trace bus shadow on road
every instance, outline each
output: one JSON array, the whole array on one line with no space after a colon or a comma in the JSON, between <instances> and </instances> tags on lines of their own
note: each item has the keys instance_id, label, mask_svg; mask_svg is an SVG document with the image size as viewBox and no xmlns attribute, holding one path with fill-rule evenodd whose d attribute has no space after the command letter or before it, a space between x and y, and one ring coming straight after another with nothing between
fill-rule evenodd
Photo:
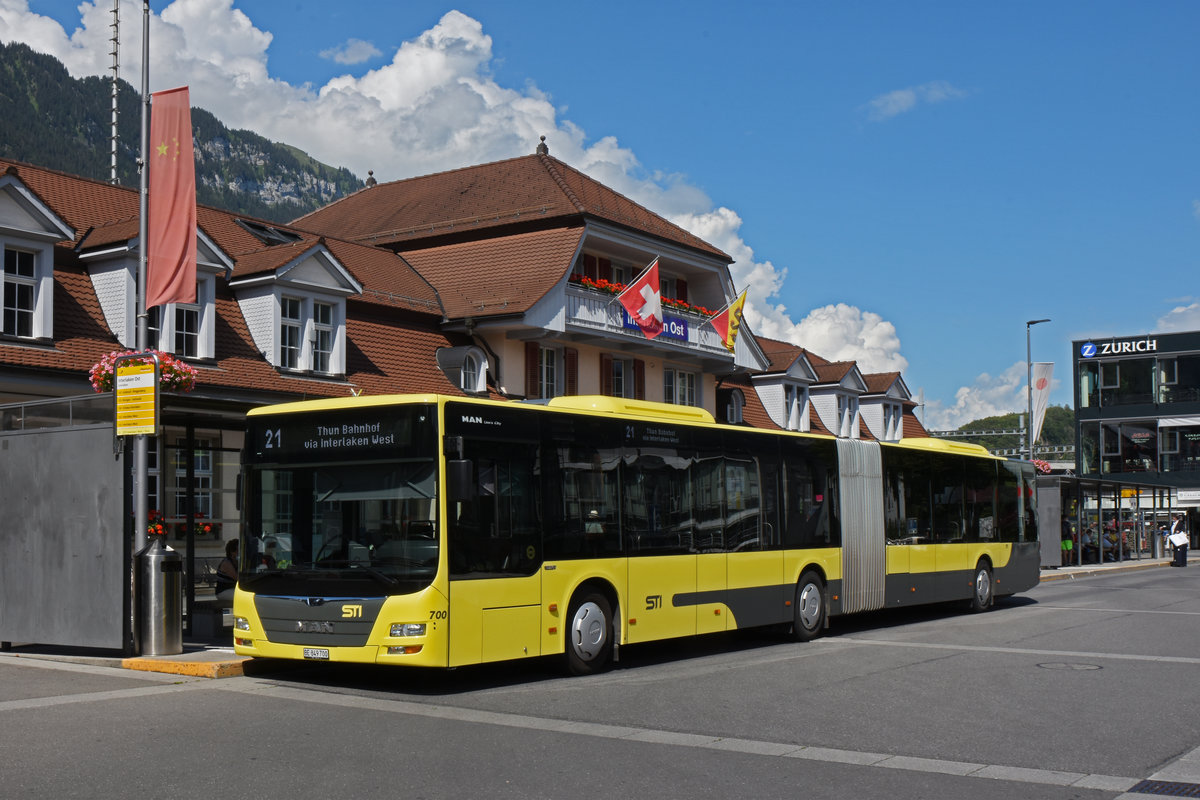
<instances>
[{"instance_id":1,"label":"bus shadow on road","mask_svg":"<svg viewBox=\"0 0 1200 800\"><path fill-rule=\"evenodd\" d=\"M276 683L335 691L372 692L398 698L403 696L424 697L453 696L483 691L531 685L559 679L582 680L568 677L563 655L552 655L519 660L446 669L327 663L290 663L290 667L264 677ZM783 646L805 647L804 643L796 643L781 629L753 629L623 646L620 650L620 660L609 668L615 673L669 665L681 665L694 660L766 650ZM879 610L842 616L835 619L823 637L834 642L840 637L883 631L961 617L972 617L959 602L908 608ZM1027 597L1015 596L997 600L989 614L1036 605L1036 601Z\"/></svg>"}]
</instances>

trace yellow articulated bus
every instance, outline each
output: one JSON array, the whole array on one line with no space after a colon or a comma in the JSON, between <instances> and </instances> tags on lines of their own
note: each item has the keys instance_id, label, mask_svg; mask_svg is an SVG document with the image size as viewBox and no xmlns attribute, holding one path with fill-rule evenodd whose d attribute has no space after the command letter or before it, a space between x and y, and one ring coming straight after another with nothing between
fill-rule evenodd
<instances>
[{"instance_id":1,"label":"yellow articulated bus","mask_svg":"<svg viewBox=\"0 0 1200 800\"><path fill-rule=\"evenodd\" d=\"M890 607L960 600L977 610L1037 584L1039 569L1032 464L990 457L982 448L923 438L891 444L718 425L701 409L604 397L566 397L539 404L409 395L306 401L252 410L243 457L242 565L233 607L235 652L258 657L445 667L558 654L577 675L604 669L622 645L752 627L776 626L803 641L820 635L834 616Z\"/></svg>"}]
</instances>

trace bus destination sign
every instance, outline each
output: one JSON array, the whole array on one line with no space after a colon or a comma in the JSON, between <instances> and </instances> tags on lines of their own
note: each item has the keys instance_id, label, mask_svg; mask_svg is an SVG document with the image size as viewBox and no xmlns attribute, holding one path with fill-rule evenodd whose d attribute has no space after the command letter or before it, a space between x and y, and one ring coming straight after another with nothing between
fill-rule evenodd
<instances>
[{"instance_id":1,"label":"bus destination sign","mask_svg":"<svg viewBox=\"0 0 1200 800\"><path fill-rule=\"evenodd\" d=\"M319 461L393 456L397 447L411 447L414 439L414 419L426 421L433 419L424 408L406 407L401 409L371 409L353 413L279 415L266 420L250 419L249 440L255 461Z\"/></svg>"}]
</instances>

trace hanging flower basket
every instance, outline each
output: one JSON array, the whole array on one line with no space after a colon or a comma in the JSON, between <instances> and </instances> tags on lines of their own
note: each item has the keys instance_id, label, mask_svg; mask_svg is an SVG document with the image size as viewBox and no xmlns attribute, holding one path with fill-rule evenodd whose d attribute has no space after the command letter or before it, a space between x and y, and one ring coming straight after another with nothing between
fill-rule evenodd
<instances>
[{"instance_id":1,"label":"hanging flower basket","mask_svg":"<svg viewBox=\"0 0 1200 800\"><path fill-rule=\"evenodd\" d=\"M1049 474L1052 469L1050 463L1047 461L1039 459L1033 459L1032 462L1035 467L1040 473Z\"/></svg>"},{"instance_id":2,"label":"hanging flower basket","mask_svg":"<svg viewBox=\"0 0 1200 800\"><path fill-rule=\"evenodd\" d=\"M160 385L162 389L177 392L189 392L194 388L197 371L190 365L177 359L171 354L154 350L146 351L158 356L160 369ZM138 352L131 350L113 352L106 355L91 368L89 375L90 381L95 391L99 393L112 391L116 358ZM142 363L153 363L149 357L136 360Z\"/></svg>"},{"instance_id":3,"label":"hanging flower basket","mask_svg":"<svg viewBox=\"0 0 1200 800\"><path fill-rule=\"evenodd\" d=\"M625 290L626 285L602 279L593 279L573 273L569 278L570 283L595 291L612 295L616 295ZM664 308L678 312L694 314L707 317L713 316L716 312L700 306L672 298L663 297L660 302Z\"/></svg>"}]
</instances>

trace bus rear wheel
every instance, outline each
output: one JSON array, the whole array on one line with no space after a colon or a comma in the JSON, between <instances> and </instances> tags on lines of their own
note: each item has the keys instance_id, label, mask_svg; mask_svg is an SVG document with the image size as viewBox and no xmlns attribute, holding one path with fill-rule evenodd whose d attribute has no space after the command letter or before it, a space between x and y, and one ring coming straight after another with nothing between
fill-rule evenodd
<instances>
[{"instance_id":1,"label":"bus rear wheel","mask_svg":"<svg viewBox=\"0 0 1200 800\"><path fill-rule=\"evenodd\" d=\"M612 613L608 599L598 592L590 592L579 597L571 605L569 614L568 639L566 648L567 666L570 673L576 675L592 674L603 670L610 662L612 651Z\"/></svg>"},{"instance_id":2,"label":"bus rear wheel","mask_svg":"<svg viewBox=\"0 0 1200 800\"><path fill-rule=\"evenodd\" d=\"M975 613L985 611L992 605L993 597L993 576L989 565L981 561L976 567L970 603L970 610Z\"/></svg>"},{"instance_id":3,"label":"bus rear wheel","mask_svg":"<svg viewBox=\"0 0 1200 800\"><path fill-rule=\"evenodd\" d=\"M797 585L796 596L794 605L793 638L799 641L810 641L820 636L824 628L827 613L824 584L818 574L812 571L805 571Z\"/></svg>"}]
</instances>

